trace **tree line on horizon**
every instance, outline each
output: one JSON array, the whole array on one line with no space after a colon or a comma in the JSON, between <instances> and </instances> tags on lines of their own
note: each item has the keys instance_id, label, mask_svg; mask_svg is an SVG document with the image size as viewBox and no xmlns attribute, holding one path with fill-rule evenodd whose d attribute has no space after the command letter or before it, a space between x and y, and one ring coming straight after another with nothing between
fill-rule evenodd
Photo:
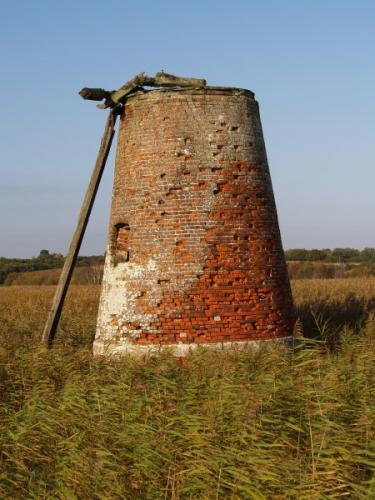
<instances>
[{"instance_id":1,"label":"tree line on horizon","mask_svg":"<svg viewBox=\"0 0 375 500\"><path fill-rule=\"evenodd\" d=\"M288 263L289 274L291 279L319 278L335 278L369 276L375 276L375 248L368 247L361 250L350 248L318 249L309 249L301 248L289 249L285 251L285 256ZM45 249L40 251L39 255L28 259L10 258L0 257L0 285L7 285L17 280L21 273L27 273L31 271L39 271L62 268L65 257L60 253L52 253ZM105 255L95 255L93 256L78 256L77 267L86 267L93 270L97 283L98 270L104 262Z\"/></svg>"},{"instance_id":2,"label":"tree line on horizon","mask_svg":"<svg viewBox=\"0 0 375 500\"><path fill-rule=\"evenodd\" d=\"M40 251L38 256L27 259L28 258L10 258L0 257L0 285L5 283L8 276L12 273L21 273L31 271L37 271L60 268L63 266L65 258L61 253L50 253L49 250L44 249ZM77 267L86 266L95 266L104 263L104 256L79 256L77 260Z\"/></svg>"},{"instance_id":3,"label":"tree line on horizon","mask_svg":"<svg viewBox=\"0 0 375 500\"><path fill-rule=\"evenodd\" d=\"M285 251L285 256L287 261L323 262L334 263L375 263L375 248L368 247L361 250L352 248L317 249L311 249L299 248L289 249Z\"/></svg>"}]
</instances>

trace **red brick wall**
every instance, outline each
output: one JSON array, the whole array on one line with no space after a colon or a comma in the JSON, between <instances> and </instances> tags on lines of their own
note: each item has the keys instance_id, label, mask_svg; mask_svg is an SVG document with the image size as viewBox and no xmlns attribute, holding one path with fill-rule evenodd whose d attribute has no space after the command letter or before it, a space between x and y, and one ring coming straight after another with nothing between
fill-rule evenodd
<instances>
[{"instance_id":1,"label":"red brick wall","mask_svg":"<svg viewBox=\"0 0 375 500\"><path fill-rule=\"evenodd\" d=\"M201 91L153 91L138 94L128 100L121 122L118 141L108 248L98 322L96 344L108 341L126 347L128 343L146 344L206 343L266 339L290 335L293 324L293 305L285 261L282 249L274 199L257 103L251 92L228 89Z\"/></svg>"}]
</instances>

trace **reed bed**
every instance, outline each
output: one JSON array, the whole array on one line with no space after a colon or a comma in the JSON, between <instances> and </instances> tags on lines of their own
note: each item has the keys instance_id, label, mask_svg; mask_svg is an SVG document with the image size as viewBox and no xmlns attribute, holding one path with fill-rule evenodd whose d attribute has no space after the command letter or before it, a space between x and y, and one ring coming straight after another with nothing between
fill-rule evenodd
<instances>
[{"instance_id":1,"label":"reed bed","mask_svg":"<svg viewBox=\"0 0 375 500\"><path fill-rule=\"evenodd\" d=\"M315 318L314 331L308 331L309 323L303 323L304 335L316 338L300 340L295 348L264 345L258 350L199 350L191 354L181 366L170 353L140 359L104 360L92 358L90 349L99 294L98 286L73 287L68 298L55 347L47 353L37 342L53 293L52 287L2 287L0 294L0 498L117 499L274 499L375 498L375 328L372 318L375 280L299 281L293 287L298 311ZM340 311L334 321L328 316L335 303ZM351 310L356 321L345 321Z\"/></svg>"}]
</instances>

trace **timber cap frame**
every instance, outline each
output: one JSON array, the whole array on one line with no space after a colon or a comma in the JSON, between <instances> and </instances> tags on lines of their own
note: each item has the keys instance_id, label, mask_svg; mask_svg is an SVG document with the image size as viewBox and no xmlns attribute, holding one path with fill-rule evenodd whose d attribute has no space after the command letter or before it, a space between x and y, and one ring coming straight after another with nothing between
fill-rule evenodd
<instances>
[{"instance_id":1,"label":"timber cap frame","mask_svg":"<svg viewBox=\"0 0 375 500\"><path fill-rule=\"evenodd\" d=\"M254 98L254 93L248 90L238 88L215 86L207 86L206 80L202 79L187 77L178 77L161 71L152 78L144 73L140 73L130 80L117 90L110 91L100 88L83 88L79 93L83 99L98 101L104 100L104 102L96 106L100 109L113 108L125 103L127 98L136 94L148 92L153 89L163 91L198 91L210 93L224 93L229 95L246 93L250 97Z\"/></svg>"},{"instance_id":2,"label":"timber cap frame","mask_svg":"<svg viewBox=\"0 0 375 500\"><path fill-rule=\"evenodd\" d=\"M83 99L99 101L105 99L103 103L96 106L100 109L112 108L119 104L123 104L127 96L137 88L148 87L183 87L204 88L206 85L206 80L186 77L179 77L163 72L157 73L153 78L144 73L140 73L130 80L117 90L113 91L109 91L99 88L83 88L79 93Z\"/></svg>"}]
</instances>

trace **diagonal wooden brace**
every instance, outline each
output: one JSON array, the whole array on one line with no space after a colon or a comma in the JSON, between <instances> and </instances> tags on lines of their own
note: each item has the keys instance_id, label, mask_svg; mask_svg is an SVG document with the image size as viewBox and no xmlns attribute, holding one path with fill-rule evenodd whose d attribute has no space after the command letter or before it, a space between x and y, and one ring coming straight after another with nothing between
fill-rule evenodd
<instances>
[{"instance_id":1,"label":"diagonal wooden brace","mask_svg":"<svg viewBox=\"0 0 375 500\"><path fill-rule=\"evenodd\" d=\"M100 182L109 153L115 132L115 126L118 113L118 109L115 108L109 113L97 158L85 196L82 205L76 229L72 238L68 253L63 267L53 301L41 339L41 343L51 346L54 340L65 298L75 265L85 231Z\"/></svg>"}]
</instances>

